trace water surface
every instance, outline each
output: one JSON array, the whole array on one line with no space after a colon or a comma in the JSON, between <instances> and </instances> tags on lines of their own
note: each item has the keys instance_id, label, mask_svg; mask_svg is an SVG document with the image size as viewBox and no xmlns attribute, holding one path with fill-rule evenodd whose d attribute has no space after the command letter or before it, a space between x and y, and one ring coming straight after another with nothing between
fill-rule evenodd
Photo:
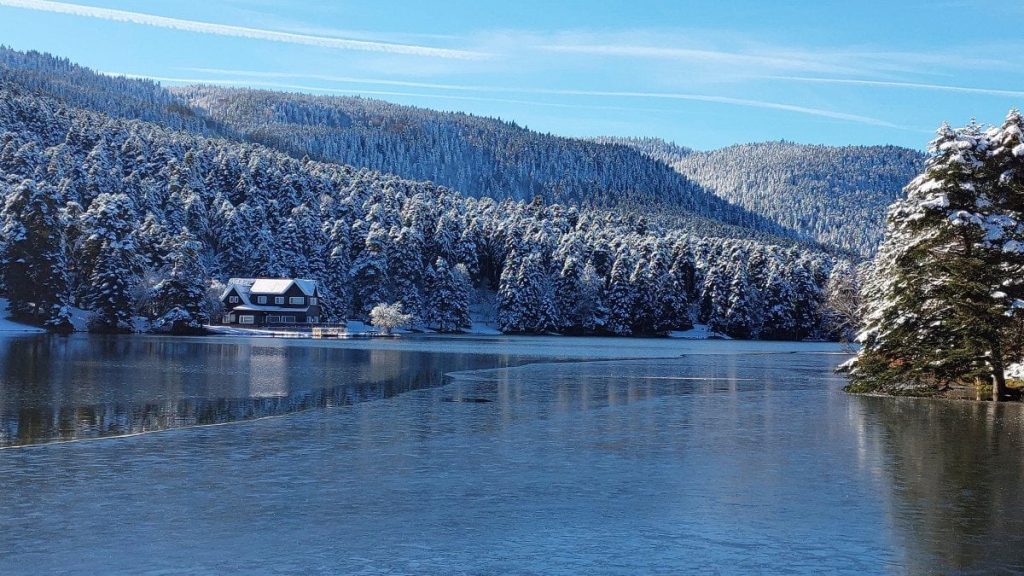
<instances>
[{"instance_id":1,"label":"water surface","mask_svg":"<svg viewBox=\"0 0 1024 576\"><path fill-rule=\"evenodd\" d=\"M4 362L2 415L10 438L27 439L19 413L49 421L89 405L133 427L138 406L151 404L179 415L172 427L206 419L177 408L187 402L254 411L219 419L282 413L275 417L211 427L182 427L147 435L0 449L0 573L5 574L658 574L701 573L1015 573L1024 571L1021 406L847 396L830 369L846 358L830 345L555 338L466 338L344 343L151 339L30 338L9 346ZM260 399L275 398L277 409L256 408ZM100 434L85 427L80 437Z\"/></svg>"}]
</instances>

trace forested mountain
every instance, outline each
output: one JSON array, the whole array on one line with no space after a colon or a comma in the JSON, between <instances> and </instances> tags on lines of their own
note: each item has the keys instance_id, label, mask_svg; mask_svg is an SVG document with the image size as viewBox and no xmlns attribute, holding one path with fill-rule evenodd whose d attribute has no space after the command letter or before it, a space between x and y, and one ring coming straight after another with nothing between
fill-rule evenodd
<instances>
[{"instance_id":1,"label":"forested mountain","mask_svg":"<svg viewBox=\"0 0 1024 576\"><path fill-rule=\"evenodd\" d=\"M914 150L893 146L856 146L838 147L796 144L788 142L767 142L732 146L708 152L693 152L678 159L672 165L676 170L720 197L825 244L836 246L866 256L873 254L882 238L886 208L902 196L902 189L923 167L924 155Z\"/></svg>"},{"instance_id":2,"label":"forested mountain","mask_svg":"<svg viewBox=\"0 0 1024 576\"><path fill-rule=\"evenodd\" d=\"M693 149L654 137L614 137L602 136L589 139L595 142L605 144L625 145L635 149L647 156L665 163L670 166L695 152Z\"/></svg>"},{"instance_id":3,"label":"forested mountain","mask_svg":"<svg viewBox=\"0 0 1024 576\"><path fill-rule=\"evenodd\" d=\"M123 119L81 108L83 93L28 89L25 84L0 85L0 220L4 231L0 245L0 269L13 314L66 330L70 305L94 310L93 329L104 331L129 330L131 314L143 313L172 328L189 329L216 312L202 295L212 282L232 276L300 276L320 281L327 315L333 318L361 317L375 304L400 301L421 326L450 331L465 326L473 287L497 292L499 328L507 332L656 334L702 321L727 334L743 337L800 338L824 334L819 303L835 258L814 249L686 234L619 208L620 212L546 202L542 195L528 202L465 196L442 187L333 163L299 159L264 146L206 137L144 121ZM123 107L93 99L87 105L124 111ZM615 154L637 154L624 146L611 146ZM566 143L567 158L580 158ZM59 86L56 81L40 81L41 86Z\"/></svg>"},{"instance_id":4,"label":"forested mountain","mask_svg":"<svg viewBox=\"0 0 1024 576\"><path fill-rule=\"evenodd\" d=\"M0 85L14 92L48 96L69 106L96 111L114 117L155 122L172 129L181 129L208 135L229 135L228 131L189 106L187 102L150 80L103 75L65 59L34 51L22 52L0 46Z\"/></svg>"},{"instance_id":5,"label":"forested mountain","mask_svg":"<svg viewBox=\"0 0 1024 576\"><path fill-rule=\"evenodd\" d=\"M295 156L359 166L441 184L470 196L529 201L538 196L545 202L594 207L630 207L684 210L696 215L773 234L796 236L785 228L719 198L677 172L628 145L596 142L537 133L509 122L461 113L442 112L356 97L332 97L243 89L200 86L173 90L196 108L250 140L282 150Z\"/></svg>"},{"instance_id":6,"label":"forested mountain","mask_svg":"<svg viewBox=\"0 0 1024 576\"><path fill-rule=\"evenodd\" d=\"M0 48L0 76L8 87L50 96L68 105L117 117L150 121L169 128L265 144L295 157L348 164L433 182L472 196L531 201L536 195L546 202L595 207L613 207L663 220L692 232L784 242L805 238L865 256L872 253L880 238L881 214L922 161L919 153L896 147L833 147L772 143L737 146L702 153L655 138L597 138L587 141L535 133L509 122L458 113L446 113L361 98L342 98L211 87L195 87L167 90L150 81L110 77L48 55Z\"/></svg>"}]
</instances>

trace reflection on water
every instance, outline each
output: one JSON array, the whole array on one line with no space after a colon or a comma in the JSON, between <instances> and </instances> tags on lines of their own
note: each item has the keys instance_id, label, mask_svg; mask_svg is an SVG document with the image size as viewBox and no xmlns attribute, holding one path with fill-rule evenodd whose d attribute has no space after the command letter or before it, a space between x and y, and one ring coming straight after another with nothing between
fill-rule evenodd
<instances>
[{"instance_id":1,"label":"reflection on water","mask_svg":"<svg viewBox=\"0 0 1024 576\"><path fill-rule=\"evenodd\" d=\"M653 574L712 573L986 574L1024 572L1024 497L1021 492L1022 406L847 396L831 370L844 357L814 353L814 347L655 341L529 339L329 345L217 340L46 338L21 340L3 354L2 418L13 443L73 428L79 436L102 435L88 426L144 426L146 421L215 422L312 406L346 405L220 427L185 429L115 441L56 444L0 451L0 574L265 574ZM538 363L544 350L558 358L648 354L662 359Z\"/></svg>"},{"instance_id":2,"label":"reflection on water","mask_svg":"<svg viewBox=\"0 0 1024 576\"><path fill-rule=\"evenodd\" d=\"M130 434L187 426L216 424L389 397L402 392L440 385L446 371L509 365L511 358L500 355L456 355L396 349L352 349L324 346L301 346L273 340L248 340L97 337L76 336L71 338L37 337L0 339L0 447Z\"/></svg>"},{"instance_id":3,"label":"reflection on water","mask_svg":"<svg viewBox=\"0 0 1024 576\"><path fill-rule=\"evenodd\" d=\"M860 397L855 399L858 409L852 411L855 421L884 460L885 490L879 495L887 500L902 543L906 548L909 573L933 572L936 565L957 573L989 574L1001 570L1017 573L1024 572L1024 500L1024 406L1016 404Z\"/></svg>"}]
</instances>

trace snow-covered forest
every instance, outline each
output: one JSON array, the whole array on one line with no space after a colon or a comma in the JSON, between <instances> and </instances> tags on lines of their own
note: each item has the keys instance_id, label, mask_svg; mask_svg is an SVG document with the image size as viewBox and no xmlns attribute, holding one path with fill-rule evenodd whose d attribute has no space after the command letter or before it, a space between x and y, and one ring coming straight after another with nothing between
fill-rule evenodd
<instances>
[{"instance_id":1,"label":"snow-covered forest","mask_svg":"<svg viewBox=\"0 0 1024 576\"><path fill-rule=\"evenodd\" d=\"M440 113L405 108L382 116L391 104L347 98L364 116L326 106L342 100L206 88L183 91L188 102L148 81L109 78L46 56L1 51L7 64L0 94L0 196L4 197L2 259L5 286L14 314L65 329L70 306L94 309L96 330L127 330L135 313L178 327L194 327L216 311L206 293L230 276L296 276L319 280L328 318L365 318L377 304L399 302L420 326L451 332L468 326L471 302L482 292L496 295L498 327L503 331L655 335L701 322L735 337L795 339L830 335L823 322L821 297L838 258L811 244L798 243L786 231L693 186L675 184L681 175L625 145L610 145L539 135L505 123L463 115L463 124L435 121ZM419 169L459 176L472 193L407 178ZM341 143L362 142L352 166L303 158L295 148L301 143L314 156L345 155ZM229 120L251 114L259 120L267 103L280 122L225 127ZM678 229L649 209L662 201L690 224ZM222 116L188 105L217 95L224 98ZM331 128L371 121L387 123L387 129L343 132ZM262 125L267 131L264 145L243 140ZM372 171L386 166L404 177ZM473 136L484 144L466 149Z\"/></svg>"},{"instance_id":2,"label":"snow-covered forest","mask_svg":"<svg viewBox=\"0 0 1024 576\"><path fill-rule=\"evenodd\" d=\"M894 146L857 146L837 147L779 142L738 145L708 152L694 152L677 159L672 166L688 178L729 201L822 243L848 250L864 256L871 256L881 242L886 208L902 196L902 188L923 168L924 156L918 152Z\"/></svg>"}]
</instances>

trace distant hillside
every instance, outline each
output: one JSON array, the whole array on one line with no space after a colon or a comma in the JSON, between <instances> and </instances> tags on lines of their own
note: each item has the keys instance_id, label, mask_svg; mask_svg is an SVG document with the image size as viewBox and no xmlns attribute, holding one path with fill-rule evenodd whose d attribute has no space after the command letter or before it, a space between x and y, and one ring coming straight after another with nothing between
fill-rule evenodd
<instances>
[{"instance_id":1,"label":"distant hillside","mask_svg":"<svg viewBox=\"0 0 1024 576\"><path fill-rule=\"evenodd\" d=\"M720 197L816 240L867 256L874 252L882 238L886 208L902 195L902 188L923 168L924 154L913 150L894 146L859 146L837 147L797 144L786 142L767 142L732 146L708 152L694 152L672 163L675 169Z\"/></svg>"},{"instance_id":2,"label":"distant hillside","mask_svg":"<svg viewBox=\"0 0 1024 576\"><path fill-rule=\"evenodd\" d=\"M329 97L255 90L200 86L172 90L196 108L250 140L282 150L295 156L359 166L443 185L471 196L530 200L539 196L544 202L597 207L662 207L685 210L721 222L792 237L792 232L717 197L661 162L655 161L629 145L600 143L533 132L511 122L459 113L443 112L354 97Z\"/></svg>"},{"instance_id":3,"label":"distant hillside","mask_svg":"<svg viewBox=\"0 0 1024 576\"><path fill-rule=\"evenodd\" d=\"M694 153L693 149L653 137L612 137L602 136L589 139L595 143L624 145L631 147L650 157L671 165Z\"/></svg>"},{"instance_id":4,"label":"distant hillside","mask_svg":"<svg viewBox=\"0 0 1024 576\"><path fill-rule=\"evenodd\" d=\"M69 106L100 112L115 118L135 119L158 123L171 129L186 130L206 135L227 135L225 129L195 110L185 101L151 80L126 78L103 75L65 59L34 51L22 52L0 46L0 85L10 91L50 97Z\"/></svg>"}]
</instances>

